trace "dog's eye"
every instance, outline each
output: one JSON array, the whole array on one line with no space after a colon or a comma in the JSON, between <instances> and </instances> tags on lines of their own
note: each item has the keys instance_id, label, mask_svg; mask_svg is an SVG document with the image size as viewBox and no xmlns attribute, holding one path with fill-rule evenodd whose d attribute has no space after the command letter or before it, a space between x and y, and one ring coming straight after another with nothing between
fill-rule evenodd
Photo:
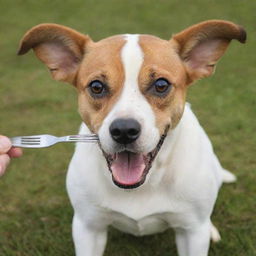
<instances>
[{"instance_id":1,"label":"dog's eye","mask_svg":"<svg viewBox=\"0 0 256 256\"><path fill-rule=\"evenodd\" d=\"M151 87L151 92L157 96L163 97L164 96L170 91L172 85L171 84L169 81L163 78L160 78L156 80L153 84L152 89Z\"/></svg>"},{"instance_id":2,"label":"dog's eye","mask_svg":"<svg viewBox=\"0 0 256 256\"><path fill-rule=\"evenodd\" d=\"M102 97L106 94L107 90L106 85L101 82L102 81L96 80L94 81L93 81L89 84L89 88L90 94L94 97L98 98Z\"/></svg>"},{"instance_id":3,"label":"dog's eye","mask_svg":"<svg viewBox=\"0 0 256 256\"><path fill-rule=\"evenodd\" d=\"M97 94L101 94L103 92L104 88L104 87L103 83L97 80L96 81L92 81L89 86L92 93Z\"/></svg>"}]
</instances>

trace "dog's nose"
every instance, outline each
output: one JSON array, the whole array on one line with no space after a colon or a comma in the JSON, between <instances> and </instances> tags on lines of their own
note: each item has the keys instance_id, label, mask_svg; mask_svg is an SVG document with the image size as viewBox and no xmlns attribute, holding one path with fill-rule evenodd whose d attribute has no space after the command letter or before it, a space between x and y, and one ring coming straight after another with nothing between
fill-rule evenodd
<instances>
[{"instance_id":1,"label":"dog's nose","mask_svg":"<svg viewBox=\"0 0 256 256\"><path fill-rule=\"evenodd\" d=\"M115 119L110 126L109 130L112 137L115 141L121 144L128 144L134 142L139 136L141 131L141 127L139 123L139 122L134 119Z\"/></svg>"}]
</instances>

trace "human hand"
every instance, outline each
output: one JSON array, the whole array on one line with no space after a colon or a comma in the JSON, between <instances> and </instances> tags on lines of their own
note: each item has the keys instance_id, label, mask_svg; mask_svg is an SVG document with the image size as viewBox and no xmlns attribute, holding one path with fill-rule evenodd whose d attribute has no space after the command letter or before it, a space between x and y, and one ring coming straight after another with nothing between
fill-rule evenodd
<instances>
[{"instance_id":1,"label":"human hand","mask_svg":"<svg viewBox=\"0 0 256 256\"><path fill-rule=\"evenodd\" d=\"M13 158L20 157L22 154L22 150L19 148L13 148L11 142L8 137L1 135L0 136L0 176L1 176L5 173L6 167L7 167L9 163L11 158Z\"/></svg>"}]
</instances>

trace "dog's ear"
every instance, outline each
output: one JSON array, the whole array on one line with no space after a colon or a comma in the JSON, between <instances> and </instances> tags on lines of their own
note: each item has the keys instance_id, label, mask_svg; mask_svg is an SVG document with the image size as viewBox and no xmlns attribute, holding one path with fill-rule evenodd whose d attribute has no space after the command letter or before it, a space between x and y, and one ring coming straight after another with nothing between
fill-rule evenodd
<instances>
[{"instance_id":1,"label":"dog's ear","mask_svg":"<svg viewBox=\"0 0 256 256\"><path fill-rule=\"evenodd\" d=\"M75 78L81 61L83 57L86 50L86 46L92 41L89 37L67 27L55 24L41 24L34 27L27 32L21 40L20 45L18 52L19 55L25 54L32 48L39 59L46 64L55 80L63 81L65 82L74 83Z\"/></svg>"},{"instance_id":2,"label":"dog's ear","mask_svg":"<svg viewBox=\"0 0 256 256\"><path fill-rule=\"evenodd\" d=\"M184 30L179 33L174 35L171 40L173 42L177 45L177 49L178 53L185 64L186 69L189 75L188 84L194 81L194 80L209 76L214 72L214 69L217 62L225 52L229 44L232 39L236 39L242 43L245 43L246 39L246 32L242 27L235 24L231 22L219 20L211 20L209 21L203 22L192 26Z\"/></svg>"}]
</instances>

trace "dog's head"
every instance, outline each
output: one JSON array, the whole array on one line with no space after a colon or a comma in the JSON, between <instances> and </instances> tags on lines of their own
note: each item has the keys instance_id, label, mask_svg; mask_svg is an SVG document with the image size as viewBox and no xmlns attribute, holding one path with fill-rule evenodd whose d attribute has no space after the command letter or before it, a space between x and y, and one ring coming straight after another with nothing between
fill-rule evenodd
<instances>
[{"instance_id":1,"label":"dog's head","mask_svg":"<svg viewBox=\"0 0 256 256\"><path fill-rule=\"evenodd\" d=\"M25 34L20 45L19 54L24 54L32 48L39 59L47 65L54 79L71 83L77 88L79 100L79 111L83 120L92 132L98 134L101 148L105 157L115 184L124 188L135 188L143 183L154 159L158 152L169 128L173 129L179 121L183 112L187 88L193 81L211 75L214 71L215 65L224 53L232 38L244 43L246 39L246 34L242 27L230 22L218 20L211 20L194 25L177 34L167 41L150 35L117 35L94 43L89 37L66 27L55 24L42 24L34 27Z\"/></svg>"}]
</instances>

